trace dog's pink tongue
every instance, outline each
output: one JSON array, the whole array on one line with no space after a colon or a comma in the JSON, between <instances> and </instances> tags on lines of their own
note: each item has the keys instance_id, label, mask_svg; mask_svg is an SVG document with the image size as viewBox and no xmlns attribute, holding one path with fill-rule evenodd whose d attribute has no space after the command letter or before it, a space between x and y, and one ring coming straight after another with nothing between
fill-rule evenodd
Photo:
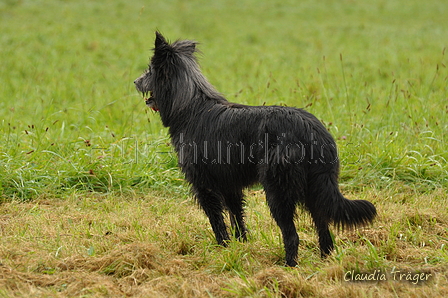
<instances>
[{"instance_id":1,"label":"dog's pink tongue","mask_svg":"<svg viewBox=\"0 0 448 298\"><path fill-rule=\"evenodd\" d=\"M157 112L159 111L160 110L155 107L152 107L152 110L156 112Z\"/></svg>"}]
</instances>

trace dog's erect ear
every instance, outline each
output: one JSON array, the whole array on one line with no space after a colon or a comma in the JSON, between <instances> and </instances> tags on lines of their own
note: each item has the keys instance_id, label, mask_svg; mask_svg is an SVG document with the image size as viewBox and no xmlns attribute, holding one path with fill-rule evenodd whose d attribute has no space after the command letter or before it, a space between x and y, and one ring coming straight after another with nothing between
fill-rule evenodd
<instances>
[{"instance_id":1,"label":"dog's erect ear","mask_svg":"<svg viewBox=\"0 0 448 298\"><path fill-rule=\"evenodd\" d=\"M190 41L190 43L185 46L185 48L187 51L188 52L191 54L193 54L195 52L196 46L196 42L192 41Z\"/></svg>"},{"instance_id":2,"label":"dog's erect ear","mask_svg":"<svg viewBox=\"0 0 448 298\"><path fill-rule=\"evenodd\" d=\"M168 45L168 43L165 38L164 38L160 32L156 31L155 45L155 49L159 48L163 46Z\"/></svg>"}]
</instances>

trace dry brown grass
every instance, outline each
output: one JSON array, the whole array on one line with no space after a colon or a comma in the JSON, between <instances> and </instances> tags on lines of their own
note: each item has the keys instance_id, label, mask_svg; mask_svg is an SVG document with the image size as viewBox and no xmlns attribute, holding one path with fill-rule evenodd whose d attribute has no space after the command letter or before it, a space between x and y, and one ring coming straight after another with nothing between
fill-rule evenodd
<instances>
[{"instance_id":1,"label":"dry brown grass","mask_svg":"<svg viewBox=\"0 0 448 298\"><path fill-rule=\"evenodd\" d=\"M7 202L0 204L0 296L13 297L223 297L448 297L447 262L448 219L446 190L441 189L430 194L407 192L369 190L348 196L369 199L378 207L379 215L374 225L361 230L335 233L337 249L329 259L321 260L318 256L315 236L308 216L304 213L299 216L297 224L301 238L299 267L293 269L282 267L283 251L278 229L268 214L261 191L248 192L247 220L252 235L247 243L232 242L229 248L215 247L212 233L206 218L190 200L167 198L160 194L122 198L110 196L74 195L64 199L46 198L27 203ZM343 281L347 271L370 273L377 269L387 274L387 281L359 282ZM431 280L413 285L411 281L395 281L389 273L393 270L431 273Z\"/></svg>"}]
</instances>

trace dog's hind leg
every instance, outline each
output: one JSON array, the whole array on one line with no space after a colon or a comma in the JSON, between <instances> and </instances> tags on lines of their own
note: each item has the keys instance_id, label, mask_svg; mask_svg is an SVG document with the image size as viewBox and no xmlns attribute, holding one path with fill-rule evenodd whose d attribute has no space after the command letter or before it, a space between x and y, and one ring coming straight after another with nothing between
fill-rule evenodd
<instances>
[{"instance_id":1,"label":"dog's hind leg","mask_svg":"<svg viewBox=\"0 0 448 298\"><path fill-rule=\"evenodd\" d=\"M321 255L322 259L323 258L327 257L332 251L334 247L333 239L332 238L329 229L329 223L325 216L323 216L318 212L315 210L310 210L311 215L315 224L315 227L318 234L319 243Z\"/></svg>"},{"instance_id":2,"label":"dog's hind leg","mask_svg":"<svg viewBox=\"0 0 448 298\"><path fill-rule=\"evenodd\" d=\"M297 259L299 239L294 223L294 219L297 201L293 195L278 187L273 188L272 186L268 187L265 186L266 196L267 202L273 217L281 230L285 249L286 259L286 265L293 267L297 265Z\"/></svg>"},{"instance_id":3,"label":"dog's hind leg","mask_svg":"<svg viewBox=\"0 0 448 298\"><path fill-rule=\"evenodd\" d=\"M309 181L305 204L312 216L319 237L319 241L321 256L324 257L330 254L334 247L334 243L328 228L331 222L340 228L348 228L363 225L371 222L376 215L376 209L370 202L362 200L349 200L343 197L339 190L337 180L337 173L335 169L333 172L323 173L316 175Z\"/></svg>"},{"instance_id":4,"label":"dog's hind leg","mask_svg":"<svg viewBox=\"0 0 448 298\"><path fill-rule=\"evenodd\" d=\"M318 235L321 257L325 257L329 255L333 249L334 245L329 229L329 225L331 221L330 214L333 207L332 204L331 197L334 190L332 184L330 188L327 184L323 182L330 180L329 174L324 174L326 175L314 176L308 186L308 191L306 195L305 206L309 211L314 222L316 231Z\"/></svg>"},{"instance_id":5,"label":"dog's hind leg","mask_svg":"<svg viewBox=\"0 0 448 298\"><path fill-rule=\"evenodd\" d=\"M243 204L244 206L243 194L241 190L240 191L225 193L223 195L225 200L226 206L229 211L231 225L234 232L235 238L241 241L247 241L247 235L246 237L247 232L244 220L244 215Z\"/></svg>"},{"instance_id":6,"label":"dog's hind leg","mask_svg":"<svg viewBox=\"0 0 448 298\"><path fill-rule=\"evenodd\" d=\"M195 187L194 191L197 199L200 205L206 214L209 220L215 235L217 243L223 246L227 246L227 241L230 240L224 220L223 214L224 210L223 199L220 194L209 189L196 189Z\"/></svg>"}]
</instances>

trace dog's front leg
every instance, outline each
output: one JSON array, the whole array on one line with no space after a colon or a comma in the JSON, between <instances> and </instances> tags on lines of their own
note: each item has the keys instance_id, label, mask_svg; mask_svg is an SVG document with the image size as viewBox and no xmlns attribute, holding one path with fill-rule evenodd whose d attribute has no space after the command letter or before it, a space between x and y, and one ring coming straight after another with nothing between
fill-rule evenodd
<instances>
[{"instance_id":1,"label":"dog's front leg","mask_svg":"<svg viewBox=\"0 0 448 298\"><path fill-rule=\"evenodd\" d=\"M223 246L227 246L227 241L230 239L224 219L223 213L224 209L221 196L217 193L209 189L194 189L196 196L197 200L209 219L211 225L216 238L218 244Z\"/></svg>"}]
</instances>

